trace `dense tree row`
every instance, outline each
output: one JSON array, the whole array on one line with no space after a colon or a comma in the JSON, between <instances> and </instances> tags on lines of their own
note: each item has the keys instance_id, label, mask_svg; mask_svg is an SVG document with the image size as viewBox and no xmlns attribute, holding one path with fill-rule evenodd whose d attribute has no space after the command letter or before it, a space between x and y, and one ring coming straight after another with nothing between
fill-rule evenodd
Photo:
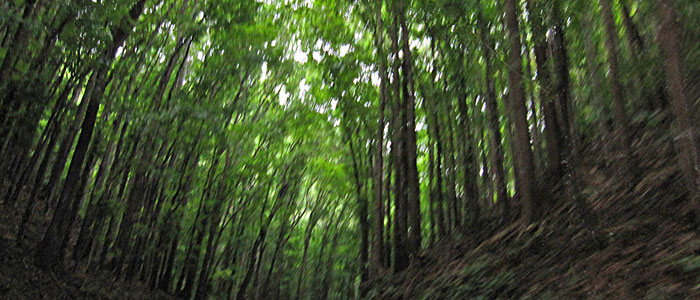
<instances>
[{"instance_id":1,"label":"dense tree row","mask_svg":"<svg viewBox=\"0 0 700 300\"><path fill-rule=\"evenodd\" d=\"M36 264L51 271L107 269L119 280L138 281L185 298L270 299L349 298L366 292L370 280L406 269L425 248L451 235L468 235L494 219L503 227L536 222L559 202L573 203L586 226L595 226L595 216L577 191L579 156L590 141L604 138L617 159L602 164L633 188L642 172L635 156L636 141L650 127L668 128L695 213L700 216L700 156L695 109L699 98L700 58L699 32L700 6L691 0L584 0L356 1L150 0L68 1L27 0L3 2L0 17L0 147L3 205L20 215L15 241L35 249ZM44 216L50 216L38 244L29 244L28 224Z\"/></svg>"}]
</instances>

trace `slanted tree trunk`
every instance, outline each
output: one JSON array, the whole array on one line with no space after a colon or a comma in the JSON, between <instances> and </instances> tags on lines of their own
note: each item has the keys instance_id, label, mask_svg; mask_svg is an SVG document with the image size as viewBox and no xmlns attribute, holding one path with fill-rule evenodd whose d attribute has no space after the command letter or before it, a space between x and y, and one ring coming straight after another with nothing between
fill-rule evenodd
<instances>
[{"instance_id":1,"label":"slanted tree trunk","mask_svg":"<svg viewBox=\"0 0 700 300\"><path fill-rule=\"evenodd\" d=\"M235 298L237 300L242 300L246 299L246 294L247 288L250 283L258 257L258 250L261 244L264 240L267 232L265 228L261 227L259 231L258 235L250 251L249 257L247 262L246 273L244 277L239 286L237 294Z\"/></svg>"},{"instance_id":2,"label":"slanted tree trunk","mask_svg":"<svg viewBox=\"0 0 700 300\"><path fill-rule=\"evenodd\" d=\"M88 100L85 119L83 121L81 133L71 162L58 205L48 229L39 245L35 256L37 265L47 269L57 269L63 260L66 248L61 246L63 238L70 231L69 224L71 219L70 210L73 201L76 201L75 188L80 180L79 176L92 135L102 96L107 85L106 78L108 67L114 59L118 50L131 32L132 28L112 28L113 43L103 55L106 61L106 66L100 67L94 76L98 76L99 88ZM133 25L142 13L146 0L140 0L131 7L129 14L131 21L125 23Z\"/></svg>"},{"instance_id":3,"label":"slanted tree trunk","mask_svg":"<svg viewBox=\"0 0 700 300\"><path fill-rule=\"evenodd\" d=\"M209 218L210 210L209 206L205 203L213 185L213 177L218 161L216 157L214 157L205 182L204 190L200 199L198 211L193 225L192 232L193 238L186 256L185 265L183 272L185 279L185 285L179 296L189 299L196 288L196 283L195 279L200 268L200 260L202 244L206 231L207 219ZM218 152L216 149L214 152Z\"/></svg>"},{"instance_id":4,"label":"slanted tree trunk","mask_svg":"<svg viewBox=\"0 0 700 300\"><path fill-rule=\"evenodd\" d=\"M665 71L668 85L668 89L671 96L671 107L675 120L675 127L676 135L674 139L674 143L680 154L679 164L688 187L691 200L696 216L696 220L700 220L700 148L694 126L695 109L691 100L687 96L687 86L681 70L683 62L680 51L682 30L677 20L675 0L656 0L657 13L659 18L657 26L657 40L664 58Z\"/></svg>"},{"instance_id":5,"label":"slanted tree trunk","mask_svg":"<svg viewBox=\"0 0 700 300\"><path fill-rule=\"evenodd\" d=\"M91 195L91 200L80 230L79 237L76 243L73 255L74 259L81 260L87 256L90 250L91 241L94 237L93 232L99 208L103 204L98 202L103 197L100 197L102 191L111 170L115 155L115 148L120 149L128 126L128 122L124 122L121 128L120 134L117 143L110 141L105 151L107 156L102 159L95 181ZM120 117L113 124L113 130L117 129L121 122Z\"/></svg>"},{"instance_id":6,"label":"slanted tree trunk","mask_svg":"<svg viewBox=\"0 0 700 300\"><path fill-rule=\"evenodd\" d=\"M17 24L17 28L13 36L12 45L5 54L4 58L0 67L0 80L3 84L7 83L13 69L16 60L19 55L25 48L25 44L28 40L29 36L27 33L27 25L31 22L30 18L34 11L36 0L27 0L24 4L24 8L21 19ZM0 125L4 120L4 116L0 116ZM11 99L2 99L4 101ZM3 102L3 107L5 103Z\"/></svg>"},{"instance_id":7,"label":"slanted tree trunk","mask_svg":"<svg viewBox=\"0 0 700 300\"><path fill-rule=\"evenodd\" d=\"M60 180L65 168L67 160L79 129L78 127L84 116L90 96L94 90L96 78L95 70L87 82L86 91L78 107L74 119L68 127L62 139L58 150L56 159L52 164L48 182L42 197L46 200L46 210L54 206L55 202L55 193L60 190ZM81 80L78 85L74 88L72 96L73 101L76 101L80 94L82 87L83 80Z\"/></svg>"},{"instance_id":8,"label":"slanted tree trunk","mask_svg":"<svg viewBox=\"0 0 700 300\"><path fill-rule=\"evenodd\" d=\"M304 240L304 245L301 263L299 273L297 284L297 295L296 299L305 299L304 296L303 280L307 262L309 246L313 231L315 226L318 219L318 214L314 211L312 211L305 231Z\"/></svg>"}]
</instances>

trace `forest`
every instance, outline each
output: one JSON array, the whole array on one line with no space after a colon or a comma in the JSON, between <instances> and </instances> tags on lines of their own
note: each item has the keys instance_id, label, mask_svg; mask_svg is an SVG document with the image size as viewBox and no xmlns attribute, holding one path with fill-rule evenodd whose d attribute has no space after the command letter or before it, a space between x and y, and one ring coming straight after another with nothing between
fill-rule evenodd
<instances>
[{"instance_id":1,"label":"forest","mask_svg":"<svg viewBox=\"0 0 700 300\"><path fill-rule=\"evenodd\" d=\"M700 299L700 42L700 0L0 0L0 299Z\"/></svg>"}]
</instances>

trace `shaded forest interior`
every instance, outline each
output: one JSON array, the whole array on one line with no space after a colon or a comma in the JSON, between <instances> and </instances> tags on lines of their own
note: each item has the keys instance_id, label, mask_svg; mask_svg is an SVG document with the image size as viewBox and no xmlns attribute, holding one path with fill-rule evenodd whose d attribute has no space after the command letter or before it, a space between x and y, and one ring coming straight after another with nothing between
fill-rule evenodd
<instances>
[{"instance_id":1,"label":"shaded forest interior","mask_svg":"<svg viewBox=\"0 0 700 300\"><path fill-rule=\"evenodd\" d=\"M692 0L358 0L2 0L0 8L0 299L700 299L700 117L700 1Z\"/></svg>"}]
</instances>

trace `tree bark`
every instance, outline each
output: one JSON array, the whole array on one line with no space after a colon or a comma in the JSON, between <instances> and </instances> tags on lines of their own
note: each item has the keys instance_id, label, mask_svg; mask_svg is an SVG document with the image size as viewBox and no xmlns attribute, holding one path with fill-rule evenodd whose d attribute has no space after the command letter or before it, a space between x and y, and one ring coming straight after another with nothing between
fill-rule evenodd
<instances>
[{"instance_id":1,"label":"tree bark","mask_svg":"<svg viewBox=\"0 0 700 300\"><path fill-rule=\"evenodd\" d=\"M352 161L358 205L358 221L360 228L360 247L359 251L360 261L360 276L361 286L368 281L369 277L368 262L369 234L368 213L367 200L364 195L363 190L363 181L360 177L360 172L357 161L357 153L353 145L353 139L352 134L348 134L348 140ZM367 291L361 288L359 293L363 294Z\"/></svg>"},{"instance_id":2,"label":"tree bark","mask_svg":"<svg viewBox=\"0 0 700 300\"><path fill-rule=\"evenodd\" d=\"M613 105L615 131L614 135L621 150L620 156L621 172L629 176L628 187L632 187L635 183L637 176L637 171L633 164L631 145L630 141L631 137L628 127L629 122L626 111L624 97L624 93L619 71L619 65L618 61L619 57L617 38L618 34L615 28L615 23L611 5L611 0L599 0L599 4L603 15L603 19L605 35L605 43L608 54L610 89Z\"/></svg>"},{"instance_id":3,"label":"tree bark","mask_svg":"<svg viewBox=\"0 0 700 300\"><path fill-rule=\"evenodd\" d=\"M452 107L449 101L446 101L447 106L442 109L447 118L443 118L447 129L443 137L443 142L446 149L445 158L446 165L444 169L446 180L447 210L448 223L451 230L457 230L462 226L461 213L461 206L459 203L459 199L456 194L456 173L455 152L457 152L454 141L454 133L452 123L453 116Z\"/></svg>"},{"instance_id":4,"label":"tree bark","mask_svg":"<svg viewBox=\"0 0 700 300\"><path fill-rule=\"evenodd\" d=\"M487 125L490 132L489 137L489 150L490 171L493 175L494 187L496 194L496 201L501 209L501 213L506 216L510 214L510 202L507 191L506 180L504 169L504 153L501 142L502 138L501 136L497 98L493 81L491 79L494 75L492 69L492 60L491 52L495 49L492 41L488 36L488 29L480 9L477 13L477 19L482 46L482 50L485 62L484 80L486 85L485 97Z\"/></svg>"},{"instance_id":5,"label":"tree bark","mask_svg":"<svg viewBox=\"0 0 700 300\"><path fill-rule=\"evenodd\" d=\"M535 187L536 183L534 162L532 150L530 146L530 138L527 120L527 113L524 90L522 80L522 58L520 54L521 44L519 35L518 16L517 8L515 0L505 0L506 27L509 45L508 64L508 80L510 104L511 121L515 126L515 147L514 152L517 152L516 162L517 170L516 176L519 180L519 188L520 200L522 204L521 215L521 221L528 222L532 222L538 218L538 207L539 203L535 200Z\"/></svg>"},{"instance_id":6,"label":"tree bark","mask_svg":"<svg viewBox=\"0 0 700 300\"><path fill-rule=\"evenodd\" d=\"M468 120L469 116L467 105L467 101L468 97L463 74L460 72L458 76L459 97L457 98L459 114L459 127L457 131L461 142L461 147L460 155L462 163L463 171L462 185L464 190L462 202L465 215L465 224L471 226L475 225L480 216L479 193L478 186L476 180L477 174L475 170L476 162L475 152L472 133ZM464 54L460 52L459 59L460 66L464 66Z\"/></svg>"},{"instance_id":7,"label":"tree bark","mask_svg":"<svg viewBox=\"0 0 700 300\"><path fill-rule=\"evenodd\" d=\"M674 144L680 153L679 164L688 186L692 206L695 210L696 220L700 220L700 150L694 126L695 109L692 100L687 97L686 93L688 88L682 72L683 59L680 54L682 29L677 20L675 0L656 0L656 7L659 21L657 25L657 40L664 58L665 71L668 85L668 89L671 96L671 107L675 120L676 137L674 139Z\"/></svg>"},{"instance_id":8,"label":"tree bark","mask_svg":"<svg viewBox=\"0 0 700 300\"><path fill-rule=\"evenodd\" d=\"M106 64L98 69L97 73L99 84L99 90L90 97L83 122L81 133L76 147L56 211L49 227L37 249L35 257L38 265L47 269L57 269L63 260L65 252L65 247L61 247L62 239L70 230L69 226L71 201L75 201L75 188L79 180L80 173L91 138L100 104L101 98L107 85L106 78L108 67L114 59L118 49L123 44L132 28L114 28L113 33L113 43L104 55ZM130 23L136 22L143 10L146 0L139 0L129 11Z\"/></svg>"},{"instance_id":9,"label":"tree bark","mask_svg":"<svg viewBox=\"0 0 700 300\"><path fill-rule=\"evenodd\" d=\"M446 215L444 202L443 183L443 172L442 163L444 155L444 151L443 150L439 118L437 112L432 112L434 125L434 129L436 148L436 160L435 164L436 184L435 190L436 196L437 215L438 225L438 235L441 237L445 237L449 232L448 222L446 219Z\"/></svg>"},{"instance_id":10,"label":"tree bark","mask_svg":"<svg viewBox=\"0 0 700 300\"><path fill-rule=\"evenodd\" d=\"M537 73L536 77L539 83L540 89L540 101L543 111L545 125L544 132L546 139L546 144L545 149L547 153L547 182L555 183L562 177L563 172L561 168L561 149L563 141L560 139L562 130L556 109L555 98L556 89L548 65L549 58L547 50L547 33L540 13L541 7L536 4L536 0L527 0L527 7L533 34L535 59L537 68ZM551 190L553 186L548 187Z\"/></svg>"},{"instance_id":11,"label":"tree bark","mask_svg":"<svg viewBox=\"0 0 700 300\"><path fill-rule=\"evenodd\" d=\"M383 1L377 1L377 27L375 31L375 41L379 59L378 73L380 78L379 95L379 106L378 123L375 141L375 150L373 164L373 181L374 203L374 236L372 248L372 253L373 275L379 277L384 271L384 234L383 181L383 168L384 162L383 158L384 144L384 130L385 128L384 117L386 102L386 86L388 79L386 72L386 62L384 52L384 37L383 20L381 12Z\"/></svg>"},{"instance_id":12,"label":"tree bark","mask_svg":"<svg viewBox=\"0 0 700 300\"><path fill-rule=\"evenodd\" d=\"M401 90L400 92L401 81L399 70L401 63L399 59L399 43L398 38L399 22L395 12L394 17L394 23L390 31L391 43L391 49L393 57L392 71L393 73L393 80L392 84L393 90L392 117L391 121L392 127L392 144L391 151L395 173L394 186L394 224L393 228L394 232L394 241L393 245L394 271L398 272L406 268L409 263L409 254L407 242L407 205L406 201L407 197L407 173L405 157L405 116L401 98ZM392 11L396 12L395 6Z\"/></svg>"},{"instance_id":13,"label":"tree bark","mask_svg":"<svg viewBox=\"0 0 700 300\"><path fill-rule=\"evenodd\" d=\"M415 90L412 71L412 65L411 50L409 44L410 35L406 20L406 9L407 1L401 0L398 3L398 12L402 38L402 45L403 59L402 68L404 79L404 105L406 122L404 122L405 126L405 150L407 169L406 187L407 193L406 203L407 203L408 222L407 226L408 234L407 240L409 253L410 257L415 257L420 249L422 241L421 224L420 186L417 168L417 147L415 127L415 100L414 94Z\"/></svg>"}]
</instances>

